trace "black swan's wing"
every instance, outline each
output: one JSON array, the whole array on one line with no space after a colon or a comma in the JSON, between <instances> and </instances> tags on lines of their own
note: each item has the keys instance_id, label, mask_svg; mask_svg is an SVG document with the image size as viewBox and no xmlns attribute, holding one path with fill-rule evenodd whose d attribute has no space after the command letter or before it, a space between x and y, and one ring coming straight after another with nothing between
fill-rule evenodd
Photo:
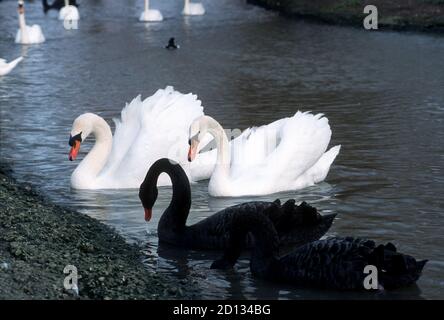
<instances>
[{"instance_id":1,"label":"black swan's wing","mask_svg":"<svg viewBox=\"0 0 444 320\"><path fill-rule=\"evenodd\" d=\"M324 215L324 216L318 213L317 209L304 202L297 206L294 199L289 200L282 205L281 205L279 199L274 202L278 208L271 207L264 211L264 213L273 223L278 233L282 247L297 247L310 242L320 239L330 228L337 214Z\"/></svg>"},{"instance_id":2,"label":"black swan's wing","mask_svg":"<svg viewBox=\"0 0 444 320\"><path fill-rule=\"evenodd\" d=\"M197 223L186 228L185 243L186 246L197 249L223 249L227 247L230 239L230 232L235 226L235 216L241 214L259 214L267 210L271 207L276 207L276 204L272 202L253 201L229 207ZM247 246L251 243L251 236L247 236L244 245Z\"/></svg>"},{"instance_id":3,"label":"black swan's wing","mask_svg":"<svg viewBox=\"0 0 444 320\"><path fill-rule=\"evenodd\" d=\"M226 248L230 237L230 231L233 225L234 215L251 214L263 214L270 219L279 235L280 242L282 247L296 247L317 240L325 234L331 226L334 219L335 215L321 216L315 208L310 206L304 202L297 206L294 200L289 200L282 205L279 200L272 202L257 201L249 202L229 207L187 228L188 240L184 243L188 246L199 249L221 249ZM251 247L254 241L250 232L246 238L246 247Z\"/></svg>"},{"instance_id":4,"label":"black swan's wing","mask_svg":"<svg viewBox=\"0 0 444 320\"><path fill-rule=\"evenodd\" d=\"M426 261L417 261L412 257L397 252L395 247L392 243L376 246L375 241L348 237L346 238L333 238L312 242L297 249L277 262L274 267L276 269L274 273L281 280L299 285L341 289L362 289L365 277L369 274L364 273L364 268L368 265L374 265L378 271L378 283L385 288L390 289L410 285L418 279Z\"/></svg>"}]
</instances>

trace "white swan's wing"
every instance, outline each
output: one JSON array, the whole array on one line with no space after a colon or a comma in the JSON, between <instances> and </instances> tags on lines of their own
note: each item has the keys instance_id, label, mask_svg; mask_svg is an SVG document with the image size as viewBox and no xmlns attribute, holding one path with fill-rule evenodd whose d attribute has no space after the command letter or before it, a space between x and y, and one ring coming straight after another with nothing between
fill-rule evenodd
<instances>
[{"instance_id":1,"label":"white swan's wing","mask_svg":"<svg viewBox=\"0 0 444 320\"><path fill-rule=\"evenodd\" d=\"M122 111L122 120L125 116L126 121L121 123L116 129L111 159L113 170L106 173L112 175L113 179L123 184L127 187L138 187L142 181L152 163L160 158L166 157L180 163L188 174L189 165L187 159L189 126L193 120L203 114L203 107L195 94L183 94L170 87L159 90L152 96L141 102L139 98L134 105L134 109L130 108L133 102Z\"/></svg>"},{"instance_id":2,"label":"white swan's wing","mask_svg":"<svg viewBox=\"0 0 444 320\"><path fill-rule=\"evenodd\" d=\"M142 118L143 106L140 94L129 103L127 103L121 112L121 115L119 119L114 118L113 120L115 124L115 129L112 149L105 166L101 174L103 176L109 176L113 174L121 164L133 142L139 134L141 129L142 124L141 120Z\"/></svg>"},{"instance_id":3,"label":"white swan's wing","mask_svg":"<svg viewBox=\"0 0 444 320\"><path fill-rule=\"evenodd\" d=\"M320 114L315 115L308 113L297 112L294 116L272 127L261 127L246 133L243 152L243 157L249 159L246 163L240 164L239 159L234 162L235 167L232 167L232 178L235 185L252 190L256 193L270 193L285 190L294 189L295 183L305 172L315 165L327 149L331 136L331 131L327 119ZM310 181L299 181L299 185L306 183L305 187L314 182Z\"/></svg>"},{"instance_id":4,"label":"white swan's wing","mask_svg":"<svg viewBox=\"0 0 444 320\"><path fill-rule=\"evenodd\" d=\"M45 41L45 38L42 31L41 27L38 25L35 24L31 26L32 27L27 26L29 38L32 43L41 43Z\"/></svg>"},{"instance_id":5,"label":"white swan's wing","mask_svg":"<svg viewBox=\"0 0 444 320\"><path fill-rule=\"evenodd\" d=\"M250 128L249 128L242 132L242 134L231 142L231 176L236 177L240 176L244 173L250 171L252 166L254 167L261 166L267 161L267 157L275 150L280 141L280 133L282 128L288 120L288 118L284 118L263 126Z\"/></svg>"}]
</instances>

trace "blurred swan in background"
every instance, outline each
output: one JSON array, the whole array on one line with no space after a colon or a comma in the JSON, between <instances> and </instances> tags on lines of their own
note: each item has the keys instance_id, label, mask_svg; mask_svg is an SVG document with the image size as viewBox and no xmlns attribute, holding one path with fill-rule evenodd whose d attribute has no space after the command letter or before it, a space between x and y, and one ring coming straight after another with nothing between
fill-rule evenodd
<instances>
[{"instance_id":1,"label":"blurred swan in background","mask_svg":"<svg viewBox=\"0 0 444 320\"><path fill-rule=\"evenodd\" d=\"M183 15L203 15L205 14L205 10L202 4L203 3L193 3L189 1L191 0L185 0L183 12L182 11Z\"/></svg>"},{"instance_id":2,"label":"blurred swan in background","mask_svg":"<svg viewBox=\"0 0 444 320\"><path fill-rule=\"evenodd\" d=\"M79 12L76 6L72 5L70 5L70 1L69 0L65 0L65 5L60 9L59 14L59 20L79 20L80 18Z\"/></svg>"},{"instance_id":3,"label":"blurred swan in background","mask_svg":"<svg viewBox=\"0 0 444 320\"><path fill-rule=\"evenodd\" d=\"M23 57L20 57L8 63L7 62L5 59L1 59L0 57L0 76L3 76L8 74L15 68L17 64L23 60Z\"/></svg>"},{"instance_id":4,"label":"blurred swan in background","mask_svg":"<svg viewBox=\"0 0 444 320\"><path fill-rule=\"evenodd\" d=\"M19 28L16 35L15 42L22 44L35 44L44 42L45 38L41 29L40 26L35 24L31 26L26 26L25 13L24 4L23 0L18 0Z\"/></svg>"},{"instance_id":5,"label":"blurred swan in background","mask_svg":"<svg viewBox=\"0 0 444 320\"><path fill-rule=\"evenodd\" d=\"M145 0L145 5L144 10L141 14L139 20L143 22L149 22L162 21L163 19L163 17L160 11L158 10L153 9L149 9L149 0Z\"/></svg>"}]
</instances>

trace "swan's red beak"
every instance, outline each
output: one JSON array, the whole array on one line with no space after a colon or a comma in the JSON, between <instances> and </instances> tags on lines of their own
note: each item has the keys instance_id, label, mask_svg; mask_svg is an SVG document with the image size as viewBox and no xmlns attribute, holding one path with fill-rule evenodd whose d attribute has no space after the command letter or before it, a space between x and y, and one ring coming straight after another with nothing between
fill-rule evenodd
<instances>
[{"instance_id":1,"label":"swan's red beak","mask_svg":"<svg viewBox=\"0 0 444 320\"><path fill-rule=\"evenodd\" d=\"M199 144L199 141L195 140L191 140L190 149L189 147L188 156L188 161L190 162L194 161L195 158L197 153L197 149Z\"/></svg>"},{"instance_id":2,"label":"swan's red beak","mask_svg":"<svg viewBox=\"0 0 444 320\"><path fill-rule=\"evenodd\" d=\"M145 221L148 222L151 220L152 216L152 209L150 209L144 208L145 212Z\"/></svg>"},{"instance_id":3,"label":"swan's red beak","mask_svg":"<svg viewBox=\"0 0 444 320\"><path fill-rule=\"evenodd\" d=\"M69 160L71 161L75 160L77 156L80 149L80 145L81 145L80 141L76 141L78 140L74 141L74 145L71 148L69 154Z\"/></svg>"}]
</instances>

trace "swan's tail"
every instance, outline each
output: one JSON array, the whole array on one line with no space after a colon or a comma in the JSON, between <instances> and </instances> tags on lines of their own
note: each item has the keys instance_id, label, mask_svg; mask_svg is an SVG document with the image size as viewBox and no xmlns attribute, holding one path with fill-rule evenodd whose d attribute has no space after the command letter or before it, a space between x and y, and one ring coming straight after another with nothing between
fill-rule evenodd
<instances>
[{"instance_id":1,"label":"swan's tail","mask_svg":"<svg viewBox=\"0 0 444 320\"><path fill-rule=\"evenodd\" d=\"M322 155L320 159L310 168L305 172L303 174L296 182L296 185L300 180L305 181L310 181L315 184L325 180L326 176L327 176L331 166L333 162L339 153L342 145L338 145L333 147Z\"/></svg>"},{"instance_id":2,"label":"swan's tail","mask_svg":"<svg viewBox=\"0 0 444 320\"><path fill-rule=\"evenodd\" d=\"M410 285L416 282L421 275L423 269L428 260L417 260L411 256L397 252L396 247L391 243L387 243L389 244L377 246L370 254L370 262L378 268L378 283L387 289L393 289Z\"/></svg>"},{"instance_id":3,"label":"swan's tail","mask_svg":"<svg viewBox=\"0 0 444 320\"><path fill-rule=\"evenodd\" d=\"M269 217L280 236L281 245L295 247L320 239L330 228L337 214L321 215L316 208L311 206L304 201L300 205L296 205L293 199L289 200L282 205L281 205L279 199L274 202L280 207L280 210L274 210L272 214Z\"/></svg>"}]
</instances>

